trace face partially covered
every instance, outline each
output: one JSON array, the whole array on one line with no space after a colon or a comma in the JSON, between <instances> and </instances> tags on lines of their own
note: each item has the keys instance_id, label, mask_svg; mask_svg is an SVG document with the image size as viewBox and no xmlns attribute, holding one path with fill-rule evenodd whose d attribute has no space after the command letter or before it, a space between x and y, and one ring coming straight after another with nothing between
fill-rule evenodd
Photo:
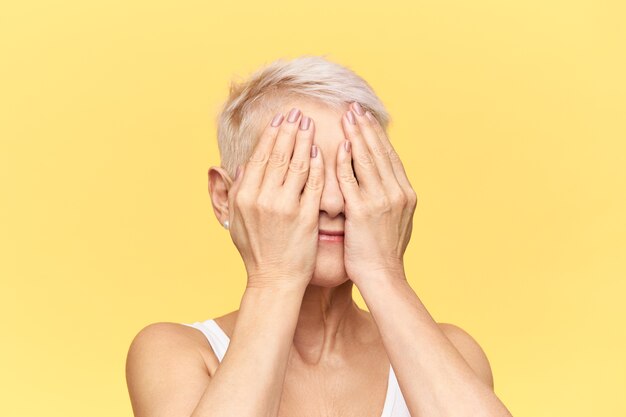
<instances>
[{"instance_id":1,"label":"face partially covered","mask_svg":"<svg viewBox=\"0 0 626 417\"><path fill-rule=\"evenodd\" d=\"M315 124L315 134L313 143L318 146L319 150L322 154L325 166L324 186L320 202L319 221L320 237L318 241L318 248L316 266L310 284L326 287L332 287L340 285L348 279L344 266L344 250L343 237L323 235L321 231L344 232L344 200L336 174L336 166L338 147L346 139L341 123L342 114L349 108L347 103L342 110L337 110L320 102L302 99L294 99L283 104L279 110L286 114L295 107L301 110L304 116L312 118Z\"/></svg>"}]
</instances>

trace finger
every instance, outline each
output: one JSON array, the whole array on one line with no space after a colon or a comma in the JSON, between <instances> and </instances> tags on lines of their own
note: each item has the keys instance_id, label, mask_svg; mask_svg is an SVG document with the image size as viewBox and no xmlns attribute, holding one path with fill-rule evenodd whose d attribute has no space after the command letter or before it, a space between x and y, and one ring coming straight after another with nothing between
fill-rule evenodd
<instances>
[{"instance_id":1,"label":"finger","mask_svg":"<svg viewBox=\"0 0 626 417\"><path fill-rule=\"evenodd\" d=\"M366 143L358 126L353 112L349 110L342 116L342 124L347 138L351 143L351 152L354 163L354 170L360 187L373 193L380 193L383 189L381 179L373 157L370 153Z\"/></svg>"},{"instance_id":2,"label":"finger","mask_svg":"<svg viewBox=\"0 0 626 417\"><path fill-rule=\"evenodd\" d=\"M373 123L369 118L365 116L365 111L361 105L357 102L353 102L351 106L363 138L368 148L370 153L374 158L381 180L386 189L400 188L400 186L395 176L393 167L389 156L388 145L384 144L379 136L378 132L374 128Z\"/></svg>"},{"instance_id":3,"label":"finger","mask_svg":"<svg viewBox=\"0 0 626 417\"><path fill-rule=\"evenodd\" d=\"M319 217L319 210L321 197L324 186L324 160L321 152L317 146L313 144L311 147L311 152L309 170L308 175L300 201L301 210L306 213L306 215L315 218Z\"/></svg>"},{"instance_id":4,"label":"finger","mask_svg":"<svg viewBox=\"0 0 626 417\"><path fill-rule=\"evenodd\" d=\"M336 173L340 188L346 202L355 202L356 205L361 199L361 191L353 170L352 159L351 144L349 140L345 140L340 143L337 153ZM352 204L345 204L346 208Z\"/></svg>"},{"instance_id":5,"label":"finger","mask_svg":"<svg viewBox=\"0 0 626 417\"><path fill-rule=\"evenodd\" d=\"M384 147L385 147L392 165L395 176L404 191L410 194L413 190L406 173L402 162L387 136L379 121L373 116L371 112L366 111L365 115L370 121L373 128L377 133Z\"/></svg>"},{"instance_id":6,"label":"finger","mask_svg":"<svg viewBox=\"0 0 626 417\"><path fill-rule=\"evenodd\" d=\"M274 145L274 143L284 119L284 115L278 112L266 127L258 141L251 155L245 165L245 169L246 175L242 175L242 183L240 187L257 192L263 180L267 162Z\"/></svg>"},{"instance_id":7,"label":"finger","mask_svg":"<svg viewBox=\"0 0 626 417\"><path fill-rule=\"evenodd\" d=\"M291 157L293 152L296 134L298 130L301 111L294 107L290 112L286 120L281 126L279 131L273 148L268 159L263 182L261 185L262 190L273 192L277 187L282 187Z\"/></svg>"},{"instance_id":8,"label":"finger","mask_svg":"<svg viewBox=\"0 0 626 417\"><path fill-rule=\"evenodd\" d=\"M315 127L312 119L304 115L301 119L295 142L295 147L283 186L288 196L296 199L300 199L302 191L307 179L309 172L312 145L315 132Z\"/></svg>"}]
</instances>

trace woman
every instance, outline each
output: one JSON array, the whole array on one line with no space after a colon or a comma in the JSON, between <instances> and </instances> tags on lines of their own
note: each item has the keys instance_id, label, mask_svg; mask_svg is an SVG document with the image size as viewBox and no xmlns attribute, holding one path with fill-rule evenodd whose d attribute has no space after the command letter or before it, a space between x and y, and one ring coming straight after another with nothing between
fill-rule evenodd
<instances>
[{"instance_id":1,"label":"woman","mask_svg":"<svg viewBox=\"0 0 626 417\"><path fill-rule=\"evenodd\" d=\"M389 119L386 110L369 85L353 71L320 57L305 56L289 61L279 60L256 72L246 81L233 87L218 120L218 141L223 164L209 169L209 188L215 215L229 232L245 264L248 282L238 311L194 324L154 323L141 330L130 346L127 361L127 380L134 413L138 417L358 416L362 417L511 416L494 392L490 365L483 351L470 335L452 324L436 323L409 285L404 274L403 255L411 234L412 219L417 200L401 162L385 134ZM356 284L370 311L361 310L352 299L352 286Z\"/></svg>"}]
</instances>

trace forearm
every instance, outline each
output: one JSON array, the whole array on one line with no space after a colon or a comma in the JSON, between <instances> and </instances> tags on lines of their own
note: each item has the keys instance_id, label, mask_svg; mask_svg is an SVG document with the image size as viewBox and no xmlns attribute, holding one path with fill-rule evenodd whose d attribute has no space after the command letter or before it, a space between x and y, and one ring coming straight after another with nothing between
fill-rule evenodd
<instances>
[{"instance_id":1,"label":"forearm","mask_svg":"<svg viewBox=\"0 0 626 417\"><path fill-rule=\"evenodd\" d=\"M510 416L509 412L491 389L481 381L459 352L445 335L406 280L398 277L365 281L358 287L377 325L386 350L412 415L416 416L443 417Z\"/></svg>"},{"instance_id":2,"label":"forearm","mask_svg":"<svg viewBox=\"0 0 626 417\"><path fill-rule=\"evenodd\" d=\"M277 415L281 397L287 364L304 292L304 288L279 289L275 288L247 288L242 299L236 323L226 355L193 412L192 417L273 417Z\"/></svg>"}]
</instances>

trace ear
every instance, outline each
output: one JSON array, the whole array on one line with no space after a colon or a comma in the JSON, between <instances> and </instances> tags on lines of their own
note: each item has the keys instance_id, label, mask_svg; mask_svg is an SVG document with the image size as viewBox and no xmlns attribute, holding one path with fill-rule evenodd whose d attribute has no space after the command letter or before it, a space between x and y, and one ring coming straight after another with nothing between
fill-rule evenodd
<instances>
[{"instance_id":1,"label":"ear","mask_svg":"<svg viewBox=\"0 0 626 417\"><path fill-rule=\"evenodd\" d=\"M233 180L227 172L227 171L220 167L213 166L209 168L208 175L208 189L215 215L222 226L224 222L229 219L229 210L228 193L233 183Z\"/></svg>"}]
</instances>

